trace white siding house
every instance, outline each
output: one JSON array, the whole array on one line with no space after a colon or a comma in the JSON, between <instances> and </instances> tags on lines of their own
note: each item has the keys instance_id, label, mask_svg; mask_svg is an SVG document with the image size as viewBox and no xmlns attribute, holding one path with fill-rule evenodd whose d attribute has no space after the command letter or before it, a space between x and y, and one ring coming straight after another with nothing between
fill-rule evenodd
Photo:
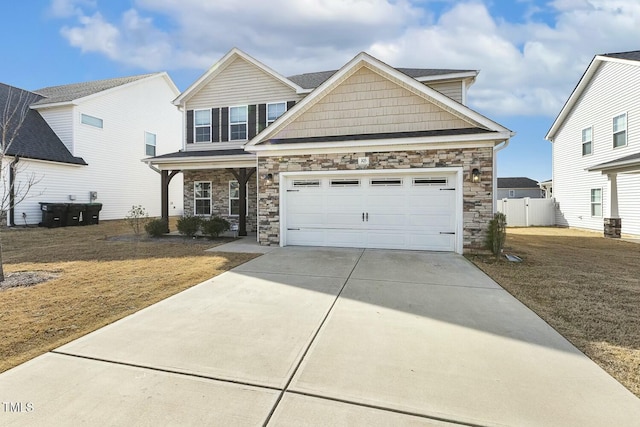
<instances>
[{"instance_id":1,"label":"white siding house","mask_svg":"<svg viewBox=\"0 0 640 427\"><path fill-rule=\"evenodd\" d=\"M16 186L33 175L38 182L30 191L28 197L14 207L14 217L8 220L18 225L39 223L42 218L39 202L68 203L90 203L90 192L97 192L97 198L92 201L103 204L100 219L123 219L133 205L142 205L151 216L161 216L160 173L151 169L142 160L147 157L174 151L181 147L181 131L182 115L170 102L180 93L165 72L146 75L46 88L33 92L40 99L31 104L32 114L39 114L68 151L66 156L80 161L52 161L45 152L41 156L19 153L19 172L16 177ZM171 181L169 215L182 215L182 176L178 175ZM24 136L23 147L31 144Z\"/></svg>"},{"instance_id":2,"label":"white siding house","mask_svg":"<svg viewBox=\"0 0 640 427\"><path fill-rule=\"evenodd\" d=\"M557 202L557 224L567 226L602 231L604 226L605 233L615 237L615 229L609 234L605 225L617 222L618 236L620 218L622 233L640 235L640 51L595 56L592 62L546 136L553 144L553 194Z\"/></svg>"}]
</instances>

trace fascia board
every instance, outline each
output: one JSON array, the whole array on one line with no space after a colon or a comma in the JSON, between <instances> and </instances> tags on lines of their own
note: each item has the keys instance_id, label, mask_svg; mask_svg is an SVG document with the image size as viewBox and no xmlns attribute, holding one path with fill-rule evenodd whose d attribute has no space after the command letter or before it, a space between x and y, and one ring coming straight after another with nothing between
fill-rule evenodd
<instances>
[{"instance_id":1,"label":"fascia board","mask_svg":"<svg viewBox=\"0 0 640 427\"><path fill-rule=\"evenodd\" d=\"M466 72L444 74L437 75L418 77L414 79L420 82L426 82L454 80L465 79L471 78L475 79L478 75L478 71L472 71Z\"/></svg>"},{"instance_id":2,"label":"fascia board","mask_svg":"<svg viewBox=\"0 0 640 427\"><path fill-rule=\"evenodd\" d=\"M379 149L383 148L387 151L401 150L401 147L413 147L417 145L424 145L433 146L439 144L480 144L493 147L494 145L503 141L509 138L509 133L492 134L468 136L469 135L457 135L433 137L422 137L395 139L367 140L355 141L327 142L309 143L261 145L245 147L246 151L258 153L268 152L274 155L279 152L288 152L292 150L303 150L307 152L312 152L315 150L339 149L344 148L354 151L361 151L366 148Z\"/></svg>"}]
</instances>

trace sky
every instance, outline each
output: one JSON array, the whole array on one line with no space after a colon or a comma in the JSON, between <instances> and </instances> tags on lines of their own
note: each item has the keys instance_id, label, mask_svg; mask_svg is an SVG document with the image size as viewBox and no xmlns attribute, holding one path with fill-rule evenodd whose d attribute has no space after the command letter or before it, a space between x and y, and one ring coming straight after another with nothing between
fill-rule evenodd
<instances>
[{"instance_id":1,"label":"sky","mask_svg":"<svg viewBox=\"0 0 640 427\"><path fill-rule=\"evenodd\" d=\"M468 106L515 132L508 147L498 154L498 177L526 176L541 181L551 178L551 144L543 138L592 59L597 54L640 50L640 0L269 0L31 0L2 2L0 34L4 42L0 71L0 82L30 90L50 86L167 70L179 89L184 90L234 46L239 48L283 75L338 69L362 50L395 67L473 69L481 72L468 92Z\"/></svg>"}]
</instances>

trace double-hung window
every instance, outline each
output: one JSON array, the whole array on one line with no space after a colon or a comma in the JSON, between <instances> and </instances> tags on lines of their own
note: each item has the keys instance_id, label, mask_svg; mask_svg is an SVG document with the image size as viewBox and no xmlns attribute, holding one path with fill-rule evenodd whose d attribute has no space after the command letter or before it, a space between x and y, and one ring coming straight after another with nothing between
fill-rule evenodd
<instances>
[{"instance_id":1,"label":"double-hung window","mask_svg":"<svg viewBox=\"0 0 640 427\"><path fill-rule=\"evenodd\" d=\"M626 113L617 116L613 118L613 147L615 148L627 145L627 117Z\"/></svg>"},{"instance_id":2,"label":"double-hung window","mask_svg":"<svg viewBox=\"0 0 640 427\"><path fill-rule=\"evenodd\" d=\"M197 181L194 184L194 215L211 215L211 182Z\"/></svg>"},{"instance_id":3,"label":"double-hung window","mask_svg":"<svg viewBox=\"0 0 640 427\"><path fill-rule=\"evenodd\" d=\"M274 122L277 119L286 111L286 102L281 102L279 103L273 103L267 104L267 126Z\"/></svg>"},{"instance_id":4,"label":"double-hung window","mask_svg":"<svg viewBox=\"0 0 640 427\"><path fill-rule=\"evenodd\" d=\"M156 154L156 135L152 133L148 132L145 132L145 155L150 156L155 156Z\"/></svg>"},{"instance_id":5,"label":"double-hung window","mask_svg":"<svg viewBox=\"0 0 640 427\"><path fill-rule=\"evenodd\" d=\"M229 215L235 216L239 215L240 198L239 191L239 185L238 181L232 180L234 181L229 181ZM247 198L246 203L246 208L245 212L248 212L248 196Z\"/></svg>"},{"instance_id":6,"label":"double-hung window","mask_svg":"<svg viewBox=\"0 0 640 427\"><path fill-rule=\"evenodd\" d=\"M602 217L602 189L598 188L599 189L591 189L591 216L596 217Z\"/></svg>"},{"instance_id":7,"label":"double-hung window","mask_svg":"<svg viewBox=\"0 0 640 427\"><path fill-rule=\"evenodd\" d=\"M582 154L583 156L592 154L592 127L589 127L582 130Z\"/></svg>"},{"instance_id":8,"label":"double-hung window","mask_svg":"<svg viewBox=\"0 0 640 427\"><path fill-rule=\"evenodd\" d=\"M211 142L211 110L208 109L204 110L195 110L194 113L195 142Z\"/></svg>"},{"instance_id":9,"label":"double-hung window","mask_svg":"<svg viewBox=\"0 0 640 427\"><path fill-rule=\"evenodd\" d=\"M236 140L247 140L247 116L248 118L247 106L239 106L237 107L229 107L229 136L231 141Z\"/></svg>"}]
</instances>

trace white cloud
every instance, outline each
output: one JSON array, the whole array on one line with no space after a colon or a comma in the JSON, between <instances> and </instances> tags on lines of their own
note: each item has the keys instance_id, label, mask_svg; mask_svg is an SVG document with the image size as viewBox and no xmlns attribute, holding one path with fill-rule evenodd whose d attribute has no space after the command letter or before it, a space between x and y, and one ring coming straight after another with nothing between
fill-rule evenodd
<instances>
[{"instance_id":1,"label":"white cloud","mask_svg":"<svg viewBox=\"0 0 640 427\"><path fill-rule=\"evenodd\" d=\"M482 73L469 93L471 106L489 115L556 114L594 54L637 49L640 38L640 3L636 0L556 0L545 4L540 0L519 0L523 5L523 16L515 23L492 17L486 4L478 0L461 1L435 0L262 0L220 0L207 2L199 0L135 0L133 8L123 13L118 21L108 21L99 12L87 17L82 11L89 0L52 0L51 8L59 11L59 16L77 15L77 22L63 28L62 33L72 45L86 52L98 52L117 62L149 70L187 68L204 70L232 47L239 47L285 75L338 68L363 49L386 62L397 66L447 68L480 69ZM432 2L446 10L438 16Z\"/></svg>"},{"instance_id":2,"label":"white cloud","mask_svg":"<svg viewBox=\"0 0 640 427\"><path fill-rule=\"evenodd\" d=\"M96 7L95 0L52 0L50 6L49 11L53 16L58 17L68 17L78 15L82 15L82 7Z\"/></svg>"}]
</instances>

